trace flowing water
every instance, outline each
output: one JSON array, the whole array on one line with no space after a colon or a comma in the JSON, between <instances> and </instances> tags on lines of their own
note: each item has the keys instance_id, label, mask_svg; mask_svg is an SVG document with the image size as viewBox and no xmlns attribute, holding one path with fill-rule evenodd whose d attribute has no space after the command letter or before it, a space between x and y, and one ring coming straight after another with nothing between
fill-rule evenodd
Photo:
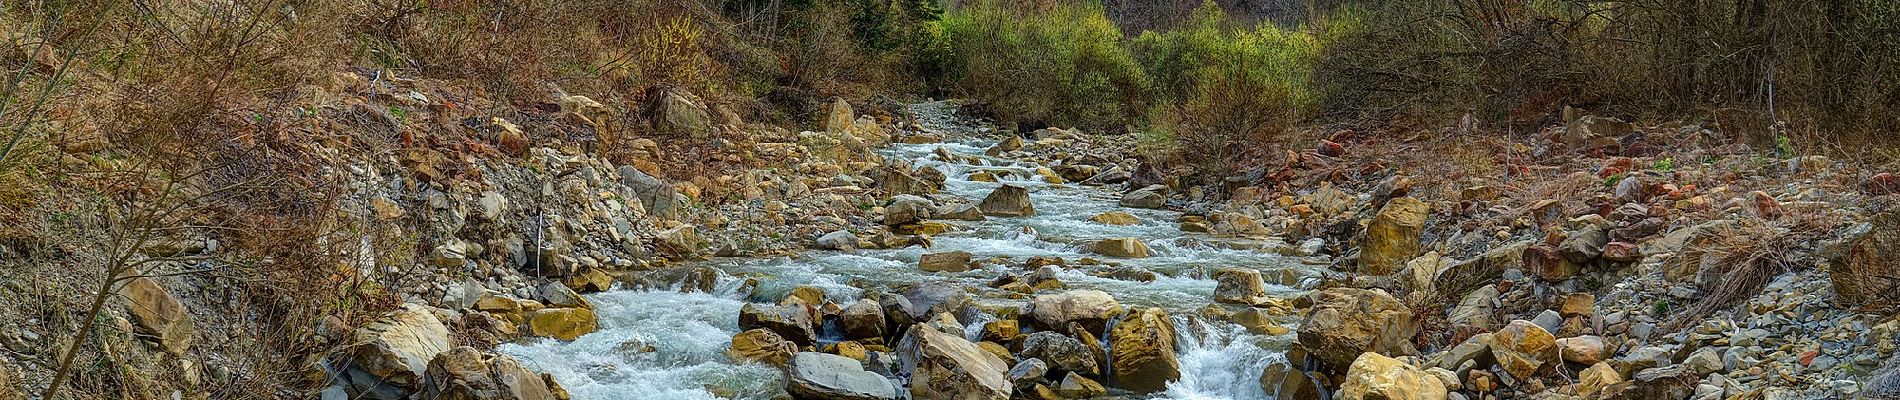
<instances>
[{"instance_id":1,"label":"flowing water","mask_svg":"<svg viewBox=\"0 0 1900 400\"><path fill-rule=\"evenodd\" d=\"M732 363L722 352L738 329L737 314L747 300L774 301L802 284L824 288L830 300L848 305L862 295L862 287L893 287L909 283L950 284L1001 293L984 285L1004 272L1021 272L1019 266L993 265L962 273L924 273L915 267L924 252L968 251L981 260L999 256L1019 260L1032 256L1052 256L1072 260L1096 256L1082 252L1079 245L1099 238L1138 237L1152 247L1153 258L1107 260L1160 273L1153 282L1124 281L1090 275L1080 270L1063 270L1058 276L1068 289L1099 289L1131 307L1162 307L1176 317L1181 378L1153 399L1265 399L1257 379L1264 367L1279 356L1292 337L1255 335L1226 322L1189 317L1211 302L1215 284L1208 276L1216 269L1235 266L1257 268L1275 277L1283 269L1305 276L1313 268L1299 259L1277 255L1274 243L1212 239L1205 235L1180 232L1175 222L1178 212L1122 208L1116 205L1117 194L1099 188L1044 183L1032 173L1038 165L981 155L993 142L957 134L958 126L937 126L952 134L944 143L894 145L884 150L887 157L907 159L917 166L932 166L948 175L944 191L978 201L1002 183L1030 188L1036 217L992 218L979 222L955 222L961 229L935 237L932 249L865 250L854 253L814 251L795 257L717 260L709 264L722 272L721 282L713 293L620 290L591 295L600 319L599 330L571 342L537 339L502 346L501 350L524 361L531 369L551 373L578 399L765 399L781 385L780 373L771 366ZM1113 226L1088 221L1091 216L1110 210L1126 211L1142 219L1137 225ZM977 156L976 163L945 162L932 155L940 147L952 153ZM1012 171L998 176L1000 183L967 181L963 177L979 171ZM1024 302L978 293L977 301L985 304L1020 305ZM1267 291L1276 296L1294 296L1303 290L1271 283ZM757 286L744 291L744 278L758 278ZM932 120L919 116L929 130Z\"/></svg>"}]
</instances>

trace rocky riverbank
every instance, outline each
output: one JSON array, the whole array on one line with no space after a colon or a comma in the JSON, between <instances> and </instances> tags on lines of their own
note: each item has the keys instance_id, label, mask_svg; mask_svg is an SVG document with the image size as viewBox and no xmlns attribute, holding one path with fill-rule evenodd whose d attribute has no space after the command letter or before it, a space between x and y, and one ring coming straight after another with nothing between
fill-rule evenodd
<instances>
[{"instance_id":1,"label":"rocky riverbank","mask_svg":"<svg viewBox=\"0 0 1900 400\"><path fill-rule=\"evenodd\" d=\"M636 116L653 135L613 143L618 153L599 152L601 122L631 119L585 96L562 94L527 113L476 116L480 99L445 94L425 82L339 74L325 90L366 94L312 108L310 123L394 133L450 129L378 152L345 138L303 143L324 179L347 183L337 202L361 245L350 256L366 261L325 275L345 299L387 305L366 319L333 315L301 331L303 380L322 398L733 398L762 399L1405 398L1409 399L1596 398L1796 399L1886 396L1900 322L1892 317L1896 214L1887 209L1899 178L1821 156L1775 157L1698 126L1643 126L1581 114L1532 138L1480 138L1462 143L1338 132L1205 186L1187 185L1183 170L1149 163L1128 138L1057 128L1011 133L957 113L954 102L854 105L834 98L818 131L797 131L745 121L684 91L657 89ZM194 263L169 261L151 276L132 280L106 313L129 333L96 340L126 365L171 369L185 379L127 383L152 393L237 382L245 372L213 363L242 341L222 325L232 306L218 302L221 277L192 274ZM24 317L5 337L10 365L52 356L54 331ZM196 232L141 247L142 258L212 258L222 252L217 232ZM46 368L11 368L23 385L42 386Z\"/></svg>"}]
</instances>

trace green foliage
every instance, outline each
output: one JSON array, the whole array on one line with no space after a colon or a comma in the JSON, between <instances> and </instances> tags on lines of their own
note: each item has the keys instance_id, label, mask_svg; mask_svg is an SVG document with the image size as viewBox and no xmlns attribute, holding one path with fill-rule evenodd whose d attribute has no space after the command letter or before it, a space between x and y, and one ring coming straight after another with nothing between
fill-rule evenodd
<instances>
[{"instance_id":1,"label":"green foliage","mask_svg":"<svg viewBox=\"0 0 1900 400\"><path fill-rule=\"evenodd\" d=\"M1319 36L1302 29L1285 29L1267 22L1252 27L1237 23L1210 0L1195 11L1183 27L1163 32L1145 31L1130 46L1154 84L1154 101L1163 111L1152 120L1157 126L1166 125L1183 139L1182 150L1210 156L1198 158L1211 170L1226 170L1231 149L1278 140L1294 121L1305 116L1318 95L1310 86L1314 66L1323 44Z\"/></svg>"},{"instance_id":2,"label":"green foliage","mask_svg":"<svg viewBox=\"0 0 1900 400\"><path fill-rule=\"evenodd\" d=\"M1668 172L1673 170L1674 163L1672 157L1668 157L1655 161L1652 165L1652 169L1663 172Z\"/></svg>"},{"instance_id":3,"label":"green foliage","mask_svg":"<svg viewBox=\"0 0 1900 400\"><path fill-rule=\"evenodd\" d=\"M947 12L931 31L933 37L926 53L930 71L937 73L936 84L977 101L1002 120L1035 126L1045 125L1114 128L1133 121L1142 114L1148 85L1147 78L1123 43L1123 32L1104 16L1100 3L1060 4L1038 9L999 0L975 0Z\"/></svg>"}]
</instances>

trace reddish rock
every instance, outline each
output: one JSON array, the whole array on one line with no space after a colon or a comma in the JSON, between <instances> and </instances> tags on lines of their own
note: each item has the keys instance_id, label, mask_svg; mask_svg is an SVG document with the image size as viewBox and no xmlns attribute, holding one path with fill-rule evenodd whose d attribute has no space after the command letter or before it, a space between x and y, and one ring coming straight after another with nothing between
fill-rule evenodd
<instances>
[{"instance_id":1,"label":"reddish rock","mask_svg":"<svg viewBox=\"0 0 1900 400\"><path fill-rule=\"evenodd\" d=\"M1627 242L1610 242L1604 246L1602 257L1607 260L1614 262L1625 263L1639 261L1642 257L1639 247L1635 244Z\"/></svg>"},{"instance_id":2,"label":"reddish rock","mask_svg":"<svg viewBox=\"0 0 1900 400\"><path fill-rule=\"evenodd\" d=\"M1581 266L1564 259L1556 247L1548 244L1539 244L1525 248L1522 258L1526 270L1536 277L1546 281L1560 281L1569 279L1581 272Z\"/></svg>"},{"instance_id":3,"label":"reddish rock","mask_svg":"<svg viewBox=\"0 0 1900 400\"><path fill-rule=\"evenodd\" d=\"M1318 154L1330 157L1340 157L1344 155L1345 150L1342 144L1328 140L1322 139L1320 144L1317 150Z\"/></svg>"},{"instance_id":4,"label":"reddish rock","mask_svg":"<svg viewBox=\"0 0 1900 400\"><path fill-rule=\"evenodd\" d=\"M1777 219L1783 215L1783 210L1780 202L1764 192L1760 191L1755 191L1750 194L1752 200L1750 206L1753 212L1762 219Z\"/></svg>"},{"instance_id":5,"label":"reddish rock","mask_svg":"<svg viewBox=\"0 0 1900 400\"><path fill-rule=\"evenodd\" d=\"M1865 185L1863 191L1870 195L1876 196L1900 193L1900 176L1892 173L1880 173L1872 177Z\"/></svg>"},{"instance_id":6,"label":"reddish rock","mask_svg":"<svg viewBox=\"0 0 1900 400\"><path fill-rule=\"evenodd\" d=\"M1613 159L1599 170L1598 178L1606 178L1627 172L1632 168L1633 162L1628 158L1618 157Z\"/></svg>"}]
</instances>

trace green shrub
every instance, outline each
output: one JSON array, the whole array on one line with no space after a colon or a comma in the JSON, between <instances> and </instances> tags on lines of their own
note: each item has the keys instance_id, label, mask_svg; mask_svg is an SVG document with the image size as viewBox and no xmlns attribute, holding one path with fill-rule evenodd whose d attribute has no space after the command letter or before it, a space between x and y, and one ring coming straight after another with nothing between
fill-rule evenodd
<instances>
[{"instance_id":1,"label":"green shrub","mask_svg":"<svg viewBox=\"0 0 1900 400\"><path fill-rule=\"evenodd\" d=\"M1210 0L1195 11L1183 27L1163 32L1145 31L1130 45L1149 77L1153 78L1156 109L1153 128L1174 131L1181 151L1210 156L1191 158L1205 162L1202 167L1219 172L1228 169L1232 150L1278 140L1295 121L1307 115L1318 94L1309 85L1322 39L1301 29L1284 29L1267 22L1250 27L1236 22Z\"/></svg>"},{"instance_id":2,"label":"green shrub","mask_svg":"<svg viewBox=\"0 0 1900 400\"><path fill-rule=\"evenodd\" d=\"M1028 128L1048 125L1114 129L1137 120L1143 111L1148 81L1125 46L1122 31L1106 18L1098 2L1029 7L997 0L975 0L950 10L934 27L928 52L930 71L937 73L936 83L953 94L973 99L1001 120Z\"/></svg>"}]
</instances>

